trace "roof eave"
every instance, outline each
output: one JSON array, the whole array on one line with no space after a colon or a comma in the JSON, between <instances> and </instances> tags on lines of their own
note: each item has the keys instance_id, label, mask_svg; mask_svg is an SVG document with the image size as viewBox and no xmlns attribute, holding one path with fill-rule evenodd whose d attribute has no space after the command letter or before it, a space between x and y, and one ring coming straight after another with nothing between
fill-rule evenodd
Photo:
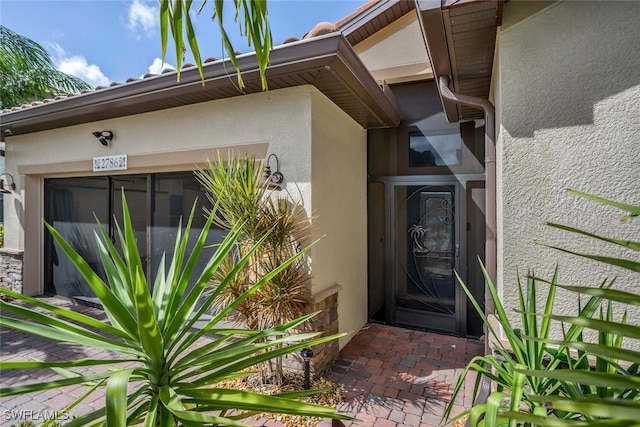
<instances>
[{"instance_id":1,"label":"roof eave","mask_svg":"<svg viewBox=\"0 0 640 427\"><path fill-rule=\"evenodd\" d=\"M392 22L415 9L415 3L411 0L381 0L377 1L371 1L362 6L353 14L343 19L336 23L342 33L352 45L356 45L381 29L381 27L377 21L382 19L388 24Z\"/></svg>"},{"instance_id":2,"label":"roof eave","mask_svg":"<svg viewBox=\"0 0 640 427\"><path fill-rule=\"evenodd\" d=\"M237 87L237 74L228 60L215 61L204 66L204 86L196 67L181 70L180 81L176 82L176 72L159 75L58 100L1 113L0 131L2 135L17 135L160 110L262 91L256 55L252 53L239 56L238 61L246 87L242 90ZM270 89L310 84L315 86L333 100L328 88L356 94L358 103L336 103L365 128L392 127L398 124L400 116L396 101L383 92L361 62L344 37L338 33L328 35L279 46L272 51L267 74ZM330 71L336 77L325 76Z\"/></svg>"},{"instance_id":3,"label":"roof eave","mask_svg":"<svg viewBox=\"0 0 640 427\"><path fill-rule=\"evenodd\" d=\"M438 85L441 76L447 76L452 83L451 90L466 95L488 98L495 45L495 31L501 23L504 0L415 0L419 20L435 79ZM455 122L483 117L481 112L457 105L440 94L442 105L448 121ZM469 50L483 58L483 63L478 65L476 62L464 63ZM470 27L460 31L457 26L462 25L452 15L466 14L463 22ZM475 37L471 32L479 30L473 26L482 19L482 37ZM469 74L469 68L484 68L484 72ZM487 10L478 13L478 9L488 9L490 18L486 20ZM467 89L472 84L472 90Z\"/></svg>"}]
</instances>

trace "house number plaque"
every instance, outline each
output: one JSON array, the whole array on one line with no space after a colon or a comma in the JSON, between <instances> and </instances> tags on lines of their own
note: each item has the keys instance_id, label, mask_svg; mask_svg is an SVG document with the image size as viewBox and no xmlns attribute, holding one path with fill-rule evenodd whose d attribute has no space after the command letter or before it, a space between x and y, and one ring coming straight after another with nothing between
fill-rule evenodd
<instances>
[{"instance_id":1,"label":"house number plaque","mask_svg":"<svg viewBox=\"0 0 640 427\"><path fill-rule=\"evenodd\" d=\"M96 172L106 171L121 170L127 170L127 154L121 154L119 155L105 156L93 158L93 171Z\"/></svg>"}]
</instances>

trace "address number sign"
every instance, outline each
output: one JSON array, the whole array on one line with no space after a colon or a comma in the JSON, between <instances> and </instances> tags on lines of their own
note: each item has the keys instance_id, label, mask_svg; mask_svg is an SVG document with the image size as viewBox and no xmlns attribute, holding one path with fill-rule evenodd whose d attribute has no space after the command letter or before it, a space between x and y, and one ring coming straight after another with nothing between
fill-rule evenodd
<instances>
[{"instance_id":1,"label":"address number sign","mask_svg":"<svg viewBox=\"0 0 640 427\"><path fill-rule=\"evenodd\" d=\"M96 172L104 171L125 170L127 169L127 154L119 154L121 155L116 155L97 157L93 157L93 171Z\"/></svg>"}]
</instances>

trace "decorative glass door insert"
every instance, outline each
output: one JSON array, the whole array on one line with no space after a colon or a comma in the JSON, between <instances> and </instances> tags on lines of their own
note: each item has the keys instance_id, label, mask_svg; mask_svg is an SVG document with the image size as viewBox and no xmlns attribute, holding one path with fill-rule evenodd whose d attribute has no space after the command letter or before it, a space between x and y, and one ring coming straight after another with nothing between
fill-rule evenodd
<instances>
[{"instance_id":1,"label":"decorative glass door insert","mask_svg":"<svg viewBox=\"0 0 640 427\"><path fill-rule=\"evenodd\" d=\"M450 332L457 332L460 320L457 315L456 282L454 271L459 263L460 233L457 222L457 198L455 185L400 185L395 187L393 220L396 246L395 251L395 279L392 287L393 317L397 323Z\"/></svg>"}]
</instances>

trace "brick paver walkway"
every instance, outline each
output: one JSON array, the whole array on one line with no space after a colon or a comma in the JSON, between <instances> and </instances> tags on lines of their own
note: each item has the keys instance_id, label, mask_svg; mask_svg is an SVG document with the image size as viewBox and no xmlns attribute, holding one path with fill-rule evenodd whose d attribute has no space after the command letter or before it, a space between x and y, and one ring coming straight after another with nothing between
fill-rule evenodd
<instances>
[{"instance_id":1,"label":"brick paver walkway","mask_svg":"<svg viewBox=\"0 0 640 427\"><path fill-rule=\"evenodd\" d=\"M482 353L483 345L476 341L376 324L371 324L362 329L342 351L338 359L325 375L345 385L345 402L338 408L340 412L353 416L357 420L343 423L320 422L321 427L335 425L352 426L399 427L437 426L459 375L471 358ZM99 357L104 358L114 357L109 352L57 342L5 329L0 331L0 361L34 359L49 361ZM89 389L84 386L73 386L33 394L0 399L0 426L18 425L20 421L31 419L38 425L48 416L60 411ZM52 370L0 371L0 387L44 381L58 377ZM95 392L90 399L73 408L72 414L84 414L103 406L105 397L103 392ZM463 394L455 402L455 411L459 412L470 405L474 379L468 377ZM75 306L74 309L101 319L105 318L103 311L83 306ZM105 367L90 367L75 370L87 374L104 372ZM256 424L268 426L280 426L276 421L264 419ZM65 300L57 300L56 304L69 305Z\"/></svg>"}]
</instances>

